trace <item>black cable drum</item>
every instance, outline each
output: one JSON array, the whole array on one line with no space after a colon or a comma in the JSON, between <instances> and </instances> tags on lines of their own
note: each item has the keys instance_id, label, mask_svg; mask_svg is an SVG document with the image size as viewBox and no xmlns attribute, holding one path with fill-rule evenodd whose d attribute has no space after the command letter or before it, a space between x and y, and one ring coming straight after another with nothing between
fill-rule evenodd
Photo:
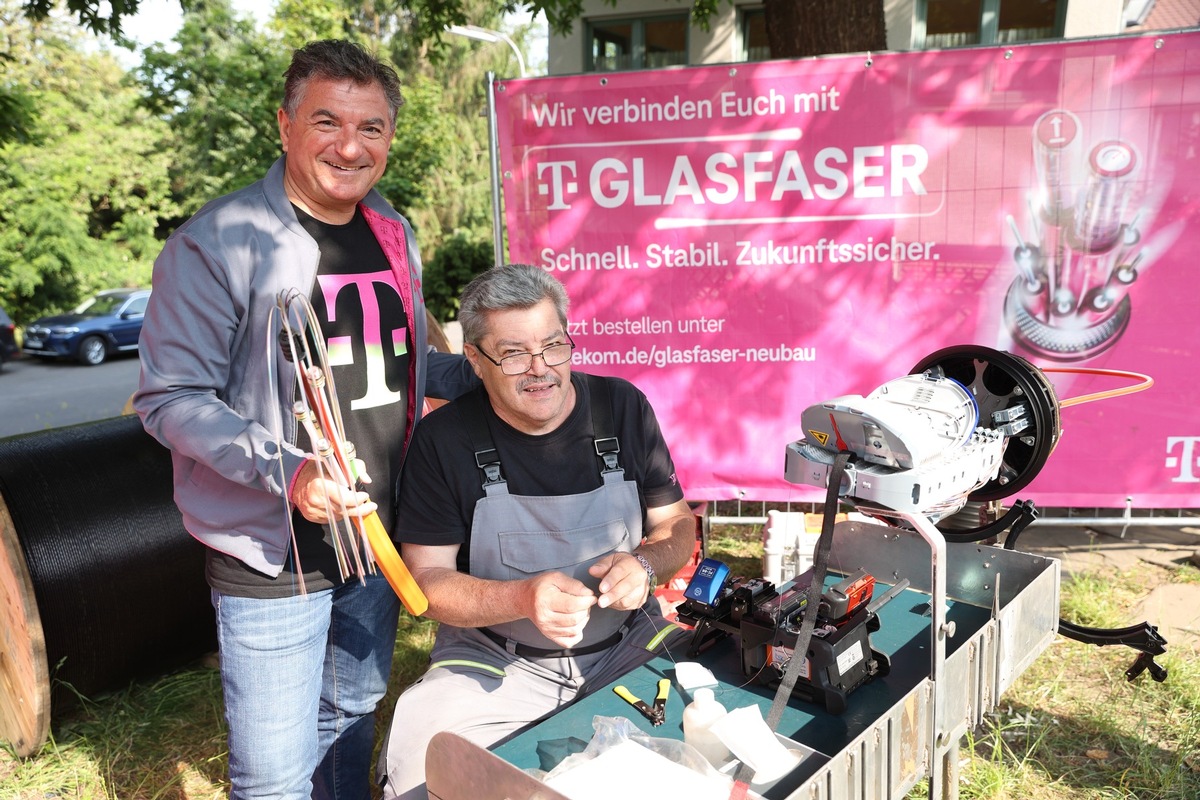
<instances>
[{"instance_id":1,"label":"black cable drum","mask_svg":"<svg viewBox=\"0 0 1200 800\"><path fill-rule=\"evenodd\" d=\"M10 670L23 645L35 667L23 676L2 675L6 698L0 709L0 734L22 756L36 752L48 735L49 717L66 709L77 693L85 696L126 685L131 680L167 672L216 649L215 619L204 574L204 547L188 535L172 498L172 468L168 451L144 431L137 417L125 417L0 439L0 535L5 539L0 558L7 556L7 573L0 569L0 592L9 596L0 613L26 617L11 620L0 644L0 673ZM39 637L44 641L44 661L38 657ZM26 639L13 633L25 623Z\"/></svg>"}]
</instances>

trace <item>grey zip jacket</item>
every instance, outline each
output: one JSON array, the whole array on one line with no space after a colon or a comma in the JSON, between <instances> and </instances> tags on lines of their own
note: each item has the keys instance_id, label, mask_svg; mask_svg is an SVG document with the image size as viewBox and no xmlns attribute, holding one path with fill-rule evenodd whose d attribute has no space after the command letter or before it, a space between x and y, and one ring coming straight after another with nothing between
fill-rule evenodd
<instances>
[{"instance_id":1,"label":"grey zip jacket","mask_svg":"<svg viewBox=\"0 0 1200 800\"><path fill-rule=\"evenodd\" d=\"M278 319L269 325L279 291L294 289L311 296L318 267L319 247L300 225L283 185L285 156L276 161L263 180L207 204L171 235L155 263L152 291L140 340L141 380L132 402L147 432L171 450L174 472L174 498L189 533L206 545L236 557L254 569L273 577L280 573L290 547L287 493L306 456L296 444L296 422L291 412L296 384L293 365L278 355ZM422 409L426 387L433 396L453 398L478 382L462 356L429 352L419 256L410 225L373 189L360 204L396 275L413 330L414 348L408 383L408 420L397 420L397 433L408 441ZM274 430L282 430L282 452ZM278 372L271 381L269 361Z\"/></svg>"}]
</instances>

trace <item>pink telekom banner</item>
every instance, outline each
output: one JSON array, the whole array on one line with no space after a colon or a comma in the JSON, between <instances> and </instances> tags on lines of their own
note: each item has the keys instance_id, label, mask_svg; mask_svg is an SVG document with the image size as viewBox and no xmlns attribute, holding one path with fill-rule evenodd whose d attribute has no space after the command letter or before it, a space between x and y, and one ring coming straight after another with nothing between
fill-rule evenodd
<instances>
[{"instance_id":1,"label":"pink telekom banner","mask_svg":"<svg viewBox=\"0 0 1200 800\"><path fill-rule=\"evenodd\" d=\"M543 266L569 287L576 369L625 377L644 389L656 409L688 498L815 501L822 492L783 480L785 446L802 437L802 409L840 395L869 393L943 347L972 343L1015 353L1042 367L1099 368L1147 373L1156 381L1149 391L1064 408L1062 441L1033 482L1015 497L1048 506L1200 507L1200 416L1192 407L1200 392L1200 275L1195 264L1200 247L1200 33L949 51L901 53L505 81L495 87L510 259ZM1047 372L1061 400L1125 386L1131 381L1087 374Z\"/></svg>"}]
</instances>

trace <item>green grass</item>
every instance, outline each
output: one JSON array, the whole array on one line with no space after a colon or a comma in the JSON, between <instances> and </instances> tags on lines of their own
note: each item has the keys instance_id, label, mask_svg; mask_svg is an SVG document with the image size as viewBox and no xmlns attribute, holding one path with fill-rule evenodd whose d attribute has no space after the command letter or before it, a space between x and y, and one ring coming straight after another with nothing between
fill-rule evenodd
<instances>
[{"instance_id":1,"label":"green grass","mask_svg":"<svg viewBox=\"0 0 1200 800\"><path fill-rule=\"evenodd\" d=\"M1167 684L1157 684L1144 675L1131 684L1122 675L1132 658L1125 648L1099 648L1060 638L1019 680L983 729L975 732L966 739L963 797L973 798L1154 798L1160 800L1194 800L1200 796L1200 775L1196 761L1200 730L1200 673L1194 652L1171 652L1159 661L1171 671Z\"/></svg>"},{"instance_id":2,"label":"green grass","mask_svg":"<svg viewBox=\"0 0 1200 800\"><path fill-rule=\"evenodd\" d=\"M1088 572L1075 574L1065 579L1060 598L1060 612L1062 617L1080 625L1103 628L1124 626L1129 623L1125 620L1129 609L1133 606L1146 589L1133 573L1100 574Z\"/></svg>"},{"instance_id":3,"label":"green grass","mask_svg":"<svg viewBox=\"0 0 1200 800\"><path fill-rule=\"evenodd\" d=\"M0 757L0 797L27 800L47 798L178 798L223 797L222 785L226 768L225 735L221 714L219 673L212 666L198 666L89 701L85 699L66 718L56 721L51 739L36 757L23 760Z\"/></svg>"},{"instance_id":4,"label":"green grass","mask_svg":"<svg viewBox=\"0 0 1200 800\"><path fill-rule=\"evenodd\" d=\"M1096 648L1059 637L1009 690L984 726L968 735L963 743L961 796L971 800L1196 800L1200 797L1200 661L1195 650L1174 646L1159 661L1171 671L1167 683L1154 683L1147 674L1130 684L1122 675L1133 659L1133 651L1122 647ZM76 709L54 720L53 737L35 757L23 760L0 750L0 800L46 800L52 798L135 800L226 799L226 756L218 671L207 661L154 681L142 682L104 696L82 700ZM1063 582L1062 615L1082 624L1104 626L1129 623L1121 615L1157 581L1198 582L1200 571L1188 567L1172 570L1147 565L1120 575L1081 574ZM380 707L378 734L384 736L396 695L422 672L436 625L403 616L388 696ZM715 529L709 539L709 554L728 563L735 574L761 576L761 530L750 525Z\"/></svg>"},{"instance_id":5,"label":"green grass","mask_svg":"<svg viewBox=\"0 0 1200 800\"><path fill-rule=\"evenodd\" d=\"M81 698L79 706L55 721L51 738L37 755L23 760L0 750L0 800L46 800L50 798L133 800L190 800L227 798L227 760L225 723L222 716L220 676L211 657L185 670L93 699ZM377 743L386 732L396 695L424 671L436 624L402 615L388 694L377 715Z\"/></svg>"}]
</instances>

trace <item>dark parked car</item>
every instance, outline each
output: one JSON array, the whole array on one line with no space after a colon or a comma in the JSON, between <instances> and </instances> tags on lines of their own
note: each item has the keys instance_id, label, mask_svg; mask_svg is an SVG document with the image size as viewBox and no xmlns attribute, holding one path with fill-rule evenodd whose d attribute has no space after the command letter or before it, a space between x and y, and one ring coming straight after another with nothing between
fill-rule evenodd
<instances>
[{"instance_id":1,"label":"dark parked car","mask_svg":"<svg viewBox=\"0 0 1200 800\"><path fill-rule=\"evenodd\" d=\"M66 358L77 359L85 365L99 365L112 353L137 349L150 289L121 289L100 292L68 314L40 318L25 329L23 352L28 355L44 358Z\"/></svg>"},{"instance_id":2,"label":"dark parked car","mask_svg":"<svg viewBox=\"0 0 1200 800\"><path fill-rule=\"evenodd\" d=\"M18 350L15 340L15 325L4 309L0 307L0 370L2 370L5 363L16 355Z\"/></svg>"}]
</instances>

